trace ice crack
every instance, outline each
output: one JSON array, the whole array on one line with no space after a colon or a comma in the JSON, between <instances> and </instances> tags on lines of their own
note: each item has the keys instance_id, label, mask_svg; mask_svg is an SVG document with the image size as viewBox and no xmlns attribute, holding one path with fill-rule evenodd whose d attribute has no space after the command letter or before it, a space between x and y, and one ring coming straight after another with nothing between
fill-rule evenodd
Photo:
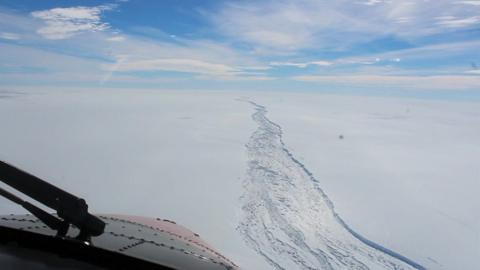
<instances>
[{"instance_id":1,"label":"ice crack","mask_svg":"<svg viewBox=\"0 0 480 270\"><path fill-rule=\"evenodd\" d=\"M282 139L282 128L266 117L267 111L265 107L249 101L255 108L252 118L258 126L246 145L249 160L247 174L244 183L244 193L241 199L243 216L237 228L248 245L254 249L276 269L396 269L425 269L422 266L403 256L370 241L354 231L343 221L335 211L332 203L312 174L286 147Z\"/></svg>"}]
</instances>

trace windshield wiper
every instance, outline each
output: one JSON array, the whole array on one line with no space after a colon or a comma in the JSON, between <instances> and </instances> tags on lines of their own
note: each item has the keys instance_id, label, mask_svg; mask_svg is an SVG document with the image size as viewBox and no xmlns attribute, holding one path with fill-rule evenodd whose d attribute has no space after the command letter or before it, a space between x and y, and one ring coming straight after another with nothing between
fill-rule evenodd
<instances>
[{"instance_id":1,"label":"windshield wiper","mask_svg":"<svg viewBox=\"0 0 480 270\"><path fill-rule=\"evenodd\" d=\"M104 232L105 224L102 220L88 212L88 206L84 199L75 196L41 179L4 162L0 160L0 181L1 181L22 193L32 198L50 208L56 210L58 218L5 190L0 188L0 195L22 206L52 229L56 230L58 236L65 236L71 223L80 229L80 233L77 238L85 240L92 236L98 236Z\"/></svg>"}]
</instances>

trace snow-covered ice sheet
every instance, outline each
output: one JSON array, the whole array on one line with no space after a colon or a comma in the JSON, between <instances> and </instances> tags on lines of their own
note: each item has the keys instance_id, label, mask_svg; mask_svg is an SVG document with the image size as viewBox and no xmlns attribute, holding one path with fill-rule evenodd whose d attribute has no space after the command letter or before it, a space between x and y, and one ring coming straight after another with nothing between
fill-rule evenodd
<instances>
[{"instance_id":1,"label":"snow-covered ice sheet","mask_svg":"<svg viewBox=\"0 0 480 270\"><path fill-rule=\"evenodd\" d=\"M431 269L477 269L480 252L480 179L480 104L476 102L455 102L398 98L388 98L337 96L290 92L276 95L257 96L256 101L267 107L269 119L283 127L283 140L294 156L310 170L333 203L337 212L353 229L369 239L393 250Z\"/></svg>"},{"instance_id":2,"label":"snow-covered ice sheet","mask_svg":"<svg viewBox=\"0 0 480 270\"><path fill-rule=\"evenodd\" d=\"M87 199L93 212L132 214L167 218L189 227L245 269L273 269L271 265L245 241L241 229L246 220L242 208L249 193L243 184L252 177L251 141L260 124L252 118L257 108L242 100L248 99L265 106L270 120L282 127L285 146L291 154L319 182L314 185L324 191L335 207L336 212L357 233L430 269L476 269L479 255L480 201L476 193L479 189L480 131L480 107L477 103L459 102L425 101L409 99L330 96L312 93L277 92L104 90L34 91L15 89L0 93L0 158L48 180ZM355 246L358 240L336 225L335 218L327 213L325 221L287 219L294 222L285 226L303 226L304 231L324 223L332 226L332 231L325 232L334 247ZM342 261L355 266L355 260L374 269L383 265L366 257L370 254L378 255L405 267L409 265L359 244L361 252ZM286 194L286 199L295 199L295 205L311 206L309 199L318 200L320 193L308 188L307 178L300 178L306 185ZM0 204L0 212L24 212L6 201ZM303 236L309 247L319 247L315 233ZM286 200L277 210L292 218L293 213ZM332 265L344 270L339 253ZM316 259L302 253L315 268ZM290 263L287 255L276 259L283 263ZM297 264L289 264L285 269L300 269ZM285 234L283 240L291 241L291 237ZM297 167L294 175L303 175Z\"/></svg>"}]
</instances>

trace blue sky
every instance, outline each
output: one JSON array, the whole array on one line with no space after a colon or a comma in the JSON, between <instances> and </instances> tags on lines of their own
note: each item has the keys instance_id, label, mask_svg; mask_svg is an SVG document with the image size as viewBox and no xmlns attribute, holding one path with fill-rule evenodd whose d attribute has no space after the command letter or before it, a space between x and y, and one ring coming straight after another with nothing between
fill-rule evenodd
<instances>
[{"instance_id":1,"label":"blue sky","mask_svg":"<svg viewBox=\"0 0 480 270\"><path fill-rule=\"evenodd\" d=\"M371 93L383 95L417 92L421 95L456 96L479 96L480 76L480 0L419 0L415 1L373 0L329 1L160 1L132 0L126 1L3 1L0 5L0 87L15 87L111 88L272 90L317 91L344 93Z\"/></svg>"}]
</instances>

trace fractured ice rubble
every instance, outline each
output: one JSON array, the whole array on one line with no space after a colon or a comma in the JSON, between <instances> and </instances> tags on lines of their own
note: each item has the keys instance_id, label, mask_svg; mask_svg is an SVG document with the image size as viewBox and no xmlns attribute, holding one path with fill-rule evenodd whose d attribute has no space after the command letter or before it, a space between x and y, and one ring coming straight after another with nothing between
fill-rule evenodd
<instances>
[{"instance_id":1,"label":"fractured ice rubble","mask_svg":"<svg viewBox=\"0 0 480 270\"><path fill-rule=\"evenodd\" d=\"M403 256L381 246L363 237L351 229L337 214L331 201L320 187L319 183L303 164L296 159L289 151L282 140L282 127L266 118L267 108L250 101L256 110L252 116L258 126L246 146L249 159L247 176L244 182L244 193L241 199L243 216L237 229L242 235L247 244L262 256L276 269L424 269L424 267Z\"/></svg>"}]
</instances>

